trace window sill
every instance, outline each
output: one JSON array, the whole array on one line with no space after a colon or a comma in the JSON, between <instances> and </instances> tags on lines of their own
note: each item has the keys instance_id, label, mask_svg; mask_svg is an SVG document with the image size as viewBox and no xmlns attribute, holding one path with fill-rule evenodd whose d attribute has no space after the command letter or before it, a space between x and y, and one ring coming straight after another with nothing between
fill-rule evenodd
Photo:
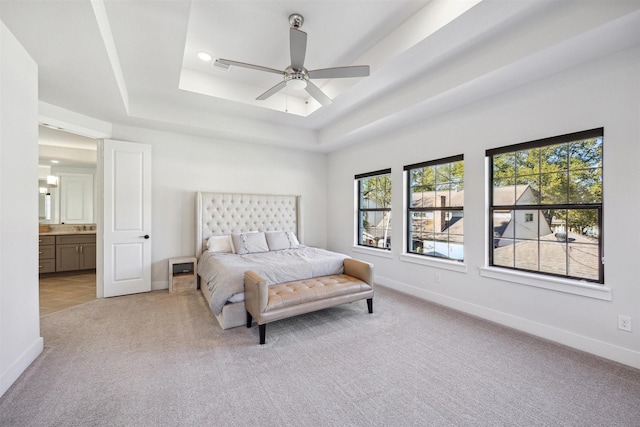
<instances>
[{"instance_id":1,"label":"window sill","mask_svg":"<svg viewBox=\"0 0 640 427\"><path fill-rule=\"evenodd\" d=\"M459 262L449 260L430 257L418 255L406 254L400 254L400 260L406 262L417 264L424 265L436 268L459 272L465 273L467 272L467 268L466 264Z\"/></svg>"},{"instance_id":2,"label":"window sill","mask_svg":"<svg viewBox=\"0 0 640 427\"><path fill-rule=\"evenodd\" d=\"M479 269L481 276L545 289L603 300L612 301L612 290L602 285L597 285L589 282L569 279L550 277L542 277L536 274L506 270L495 267L484 267Z\"/></svg>"},{"instance_id":3,"label":"window sill","mask_svg":"<svg viewBox=\"0 0 640 427\"><path fill-rule=\"evenodd\" d=\"M376 256L390 259L393 258L393 254L390 250L384 249L380 249L372 248L361 246L353 246L352 249L355 252Z\"/></svg>"}]
</instances>

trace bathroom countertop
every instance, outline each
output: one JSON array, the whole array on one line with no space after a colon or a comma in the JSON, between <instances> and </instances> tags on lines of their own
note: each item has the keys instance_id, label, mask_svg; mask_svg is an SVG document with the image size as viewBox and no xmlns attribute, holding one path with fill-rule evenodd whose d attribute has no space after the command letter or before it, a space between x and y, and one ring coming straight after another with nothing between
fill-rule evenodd
<instances>
[{"instance_id":1,"label":"bathroom countertop","mask_svg":"<svg viewBox=\"0 0 640 427\"><path fill-rule=\"evenodd\" d=\"M40 232L39 234L40 236L61 235L85 235L96 234L96 230L87 230L77 231L69 230L65 230L53 231L53 230L49 232Z\"/></svg>"}]
</instances>

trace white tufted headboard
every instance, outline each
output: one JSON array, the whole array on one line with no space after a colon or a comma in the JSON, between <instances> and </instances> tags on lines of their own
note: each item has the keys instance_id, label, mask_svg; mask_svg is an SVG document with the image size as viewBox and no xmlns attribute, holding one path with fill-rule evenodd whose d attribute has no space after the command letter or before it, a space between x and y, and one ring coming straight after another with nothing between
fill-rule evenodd
<instances>
[{"instance_id":1,"label":"white tufted headboard","mask_svg":"<svg viewBox=\"0 0 640 427\"><path fill-rule=\"evenodd\" d=\"M196 192L196 257L200 256L205 247L207 240L210 236L252 231L291 231L295 233L300 243L304 243L303 236L301 196L281 195L243 194Z\"/></svg>"}]
</instances>

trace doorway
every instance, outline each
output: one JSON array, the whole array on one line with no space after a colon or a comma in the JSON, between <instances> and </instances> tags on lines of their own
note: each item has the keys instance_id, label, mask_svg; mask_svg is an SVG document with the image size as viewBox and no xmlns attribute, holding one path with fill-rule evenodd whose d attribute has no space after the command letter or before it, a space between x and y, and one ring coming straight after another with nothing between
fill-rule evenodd
<instances>
[{"instance_id":1,"label":"doorway","mask_svg":"<svg viewBox=\"0 0 640 427\"><path fill-rule=\"evenodd\" d=\"M72 133L42 123L39 127L39 222L40 250L39 275L40 317L51 313L96 299L96 241L97 217L96 213L97 153L97 140Z\"/></svg>"}]
</instances>

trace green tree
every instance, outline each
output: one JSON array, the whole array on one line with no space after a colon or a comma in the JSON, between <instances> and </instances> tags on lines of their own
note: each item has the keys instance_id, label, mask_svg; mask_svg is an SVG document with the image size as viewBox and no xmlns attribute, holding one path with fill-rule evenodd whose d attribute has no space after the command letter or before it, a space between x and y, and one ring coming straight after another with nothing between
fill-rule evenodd
<instances>
[{"instance_id":1,"label":"green tree","mask_svg":"<svg viewBox=\"0 0 640 427\"><path fill-rule=\"evenodd\" d=\"M497 155L493 157L493 187L500 187L525 184L530 186L540 205L575 204L585 205L602 202L602 138L593 138ZM547 209L543 211L550 224L553 217L564 222L568 227L586 234L593 230L598 221L598 209L573 209L569 210Z\"/></svg>"}]
</instances>

